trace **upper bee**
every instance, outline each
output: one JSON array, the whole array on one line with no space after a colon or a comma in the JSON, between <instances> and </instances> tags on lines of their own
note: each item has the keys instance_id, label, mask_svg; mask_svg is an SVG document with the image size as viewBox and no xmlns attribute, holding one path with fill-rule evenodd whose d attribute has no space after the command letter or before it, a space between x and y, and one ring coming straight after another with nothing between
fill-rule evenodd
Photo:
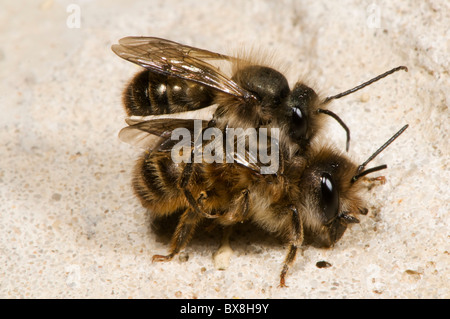
<instances>
[{"instance_id":1,"label":"upper bee","mask_svg":"<svg viewBox=\"0 0 450 319\"><path fill-rule=\"evenodd\" d=\"M182 114L189 111L199 111L189 114L190 119L214 120L215 126L222 130L228 127L252 128L265 127L278 127L281 131L280 143L284 145L288 156L304 151L311 140L315 137L322 127L322 118L320 114L324 105L314 90L300 81L291 90L285 76L271 67L253 64L249 61L184 45L164 39L152 37L127 37L120 40L118 44L112 45L112 50L121 57L145 68L130 83L124 93L124 105L129 116L151 116L166 114ZM220 63L229 63L234 73L229 76L216 65ZM328 110L326 113L340 120L335 114ZM348 130L341 120L340 122L347 131L347 140L349 139Z\"/></svg>"}]
</instances>

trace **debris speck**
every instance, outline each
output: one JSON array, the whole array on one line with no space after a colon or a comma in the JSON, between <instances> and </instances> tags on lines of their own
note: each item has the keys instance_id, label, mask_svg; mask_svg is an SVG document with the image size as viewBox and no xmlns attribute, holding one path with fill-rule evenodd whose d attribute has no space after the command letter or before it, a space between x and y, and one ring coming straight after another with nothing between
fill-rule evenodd
<instances>
[{"instance_id":1,"label":"debris speck","mask_svg":"<svg viewBox=\"0 0 450 319\"><path fill-rule=\"evenodd\" d=\"M179 254L179 258L178 256L180 262L187 262L189 259L189 254L185 252L183 252Z\"/></svg>"},{"instance_id":2,"label":"debris speck","mask_svg":"<svg viewBox=\"0 0 450 319\"><path fill-rule=\"evenodd\" d=\"M326 261L319 261L316 263L316 267L321 268L328 268L332 266L332 264Z\"/></svg>"}]
</instances>

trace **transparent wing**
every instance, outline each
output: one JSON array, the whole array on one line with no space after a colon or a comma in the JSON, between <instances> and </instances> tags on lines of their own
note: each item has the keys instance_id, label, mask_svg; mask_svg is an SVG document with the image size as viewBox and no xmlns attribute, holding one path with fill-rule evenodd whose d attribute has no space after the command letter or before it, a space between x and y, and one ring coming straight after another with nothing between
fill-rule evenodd
<instances>
[{"instance_id":1,"label":"transparent wing","mask_svg":"<svg viewBox=\"0 0 450 319\"><path fill-rule=\"evenodd\" d=\"M180 119L189 120L196 119L200 120L209 121L213 119L213 116L218 106L219 105L215 104L208 107L190 111L174 113L166 114L155 115L143 116L131 116L125 119L126 123L129 125L133 125L139 123L145 122L146 121L161 120Z\"/></svg>"},{"instance_id":2,"label":"transparent wing","mask_svg":"<svg viewBox=\"0 0 450 319\"><path fill-rule=\"evenodd\" d=\"M186 147L196 154L201 154L200 163L226 163L243 166L258 174L277 174L279 167L279 138L262 130L248 131L240 130L234 131L231 135L229 130L222 131L215 127L208 127L209 121L186 119L155 119L146 121L138 122L122 129L119 134L119 138L123 141L133 145L139 146L147 150L153 150L170 152L174 146L181 147Z\"/></svg>"},{"instance_id":3,"label":"transparent wing","mask_svg":"<svg viewBox=\"0 0 450 319\"><path fill-rule=\"evenodd\" d=\"M235 163L246 167L260 174L277 174L280 167L279 138L277 135L272 135L271 132L266 129L252 130L251 129L246 131L240 131L233 137L231 139L228 131L227 136L227 148L234 141L231 153L228 149L227 153L228 161L232 158Z\"/></svg>"},{"instance_id":4,"label":"transparent wing","mask_svg":"<svg viewBox=\"0 0 450 319\"><path fill-rule=\"evenodd\" d=\"M188 119L180 119L164 118L162 119L158 119L129 122L133 124L124 128L119 132L119 138L124 142L148 150L152 150L156 149L161 150L170 150L171 145L177 143L176 139L171 143L173 134L175 133L195 136L192 134L200 132L208 125L208 121Z\"/></svg>"},{"instance_id":5,"label":"transparent wing","mask_svg":"<svg viewBox=\"0 0 450 319\"><path fill-rule=\"evenodd\" d=\"M222 163L236 164L247 168L258 174L277 174L280 167L280 163L279 140L277 135L273 135L264 129L260 130L250 129L246 130L236 129L228 129L221 131L217 128L206 128L203 135L205 139L203 142L202 155L203 161L207 163L211 163L215 162ZM216 133L208 134L208 130L216 130ZM215 135L213 139L209 138L211 135ZM217 156L218 152L223 155Z\"/></svg>"},{"instance_id":6,"label":"transparent wing","mask_svg":"<svg viewBox=\"0 0 450 319\"><path fill-rule=\"evenodd\" d=\"M224 55L188 46L178 43L160 38L152 37L126 37L119 40L119 44L114 44L111 49L120 57L157 73L178 77L189 81L193 81L210 87L231 95L244 99L255 98L252 94L239 86L219 69L205 60L224 60L232 62L238 59Z\"/></svg>"}]
</instances>

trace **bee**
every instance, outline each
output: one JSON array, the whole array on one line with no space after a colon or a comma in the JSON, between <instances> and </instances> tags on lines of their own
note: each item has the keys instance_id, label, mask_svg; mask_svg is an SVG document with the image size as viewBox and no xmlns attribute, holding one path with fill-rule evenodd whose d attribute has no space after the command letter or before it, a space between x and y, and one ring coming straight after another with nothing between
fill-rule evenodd
<instances>
[{"instance_id":1,"label":"bee","mask_svg":"<svg viewBox=\"0 0 450 319\"><path fill-rule=\"evenodd\" d=\"M172 238L169 255L153 255L153 262L170 260L186 246L200 221L207 218L214 224L228 229L237 223L251 221L263 228L286 239L290 246L280 276L280 286L285 286L286 273L294 260L298 249L303 242L328 247L340 239L349 224L359 222L354 215L367 213L367 209L360 195L365 175L386 168L381 166L366 170L364 166L404 131L404 127L359 167L335 148L320 144L317 138L324 125L323 113L336 120L346 131L346 149L349 149L350 131L340 117L326 108L331 101L352 93L399 70L408 70L403 66L397 67L347 91L323 99L311 88L301 81L297 82L291 90L284 75L271 67L245 59L232 57L154 37L126 37L111 48L119 56L145 68L130 81L123 95L128 126L118 134L122 140L143 147L146 151L136 165L133 182L134 190L143 205L155 216L169 216L181 211L178 224ZM278 165L270 174L264 173L260 162L250 161L256 155L250 151L248 142L244 143L244 153L233 157L234 163L220 163L208 161L174 161L174 147L173 132L182 127L194 136L200 137L213 128L225 137L229 129L277 129L275 136L258 131L256 139L268 138L273 142L271 150L275 152ZM214 141L197 143L195 137L176 156L191 158L203 149L216 145L225 139L215 136ZM229 77L216 63L230 65L231 73ZM215 147L215 155L227 153Z\"/></svg>"},{"instance_id":2,"label":"bee","mask_svg":"<svg viewBox=\"0 0 450 319\"><path fill-rule=\"evenodd\" d=\"M303 151L324 126L322 114L332 117L346 130L346 149L349 149L350 133L348 128L338 115L326 108L331 101L355 92L399 70L407 70L406 66L399 66L347 91L321 99L314 90L301 81L297 82L291 90L285 76L273 68L263 64L259 61L253 62L249 59L233 57L185 45L165 39L153 37L126 37L119 40L119 44L114 44L111 49L120 57L145 68L128 83L123 95L123 103L128 116L149 116L170 114L179 117L209 120L214 119L215 126L221 130L230 127L247 129L268 126L280 128L280 142L290 155ZM227 75L220 67L231 69L231 76Z\"/></svg>"},{"instance_id":3,"label":"bee","mask_svg":"<svg viewBox=\"0 0 450 319\"><path fill-rule=\"evenodd\" d=\"M130 116L135 116L153 118L157 117L188 118L208 120L210 124L222 131L229 127L243 129L265 127L274 127L280 129L279 143L282 151L281 156L289 158L305 151L324 126L323 114L330 116L338 122L346 132L346 148L348 152L350 140L350 131L340 117L326 107L331 101L355 92L399 70L408 70L403 66L394 68L347 91L321 99L314 90L301 81L297 82L291 90L285 76L274 68L246 59L233 57L185 45L168 40L154 37L125 37L112 47L113 52L124 59L146 68L133 78L124 91L123 100L126 112ZM136 144L136 140L140 138L140 145L144 147L162 142L157 135L144 135L136 130L126 130L121 133L121 139ZM186 199L199 211L195 198L185 186L189 183L192 164L185 167L184 178L180 185L185 188ZM230 67L233 74L228 77L214 62L218 62ZM135 123L131 120L127 123Z\"/></svg>"}]
</instances>

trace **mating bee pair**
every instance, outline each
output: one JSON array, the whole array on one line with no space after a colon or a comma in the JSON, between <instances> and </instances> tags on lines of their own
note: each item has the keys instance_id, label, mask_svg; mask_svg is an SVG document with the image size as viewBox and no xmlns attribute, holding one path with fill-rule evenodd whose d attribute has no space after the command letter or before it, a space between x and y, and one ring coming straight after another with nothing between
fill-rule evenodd
<instances>
[{"instance_id":1,"label":"mating bee pair","mask_svg":"<svg viewBox=\"0 0 450 319\"><path fill-rule=\"evenodd\" d=\"M291 91L285 76L271 67L255 64L248 60L236 58L153 37L125 37L111 48L117 55L146 69L133 78L123 93L128 125L118 134L122 140L147 149L136 165L133 183L134 190L143 205L155 218L180 213L178 224L172 237L169 255L153 255L153 262L170 260L186 246L200 221L209 219L226 229L240 222L249 221L270 232L283 237L289 246L280 277L280 286L285 286L285 275L295 259L298 248L305 242L318 246L329 247L339 240L349 224L359 222L354 214L367 214L368 210L360 193L365 186L366 174L385 169L386 165L366 169L366 165L403 132L407 125L402 128L361 165L357 165L335 148L321 144L318 138L327 115L336 120L346 130L348 151L350 136L349 129L337 115L326 108L329 102L354 92L398 70L408 70L403 66L395 68L343 93L322 99L311 88L299 81ZM264 171L260 153L275 155L272 160L277 162L275 171ZM215 63L230 63L232 76L227 76ZM196 161L194 157L209 147L210 153ZM257 145L252 149L252 140L250 132L256 132ZM189 137L180 142L179 129ZM231 138L227 135L232 128L234 133Z\"/></svg>"}]
</instances>

